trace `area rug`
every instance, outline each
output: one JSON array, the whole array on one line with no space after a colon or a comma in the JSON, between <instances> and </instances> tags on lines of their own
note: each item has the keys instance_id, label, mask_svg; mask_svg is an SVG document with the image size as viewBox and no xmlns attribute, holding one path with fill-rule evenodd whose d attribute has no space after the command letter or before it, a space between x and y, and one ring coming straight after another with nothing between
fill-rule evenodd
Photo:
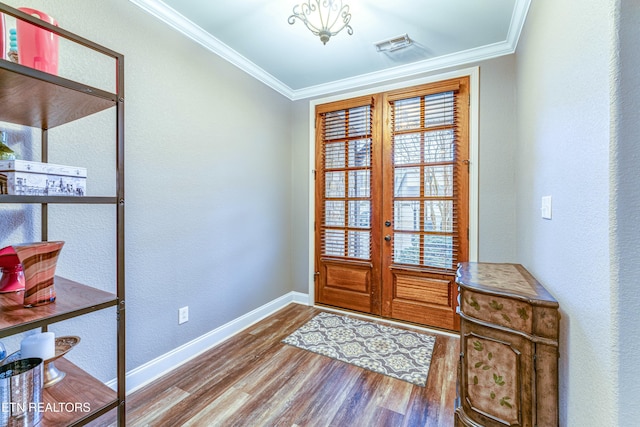
<instances>
[{"instance_id":1,"label":"area rug","mask_svg":"<svg viewBox=\"0 0 640 427\"><path fill-rule=\"evenodd\" d=\"M435 340L434 336L378 324L335 314L323 312L319 314L281 342L358 366L362 368L424 387L427 379Z\"/></svg>"}]
</instances>

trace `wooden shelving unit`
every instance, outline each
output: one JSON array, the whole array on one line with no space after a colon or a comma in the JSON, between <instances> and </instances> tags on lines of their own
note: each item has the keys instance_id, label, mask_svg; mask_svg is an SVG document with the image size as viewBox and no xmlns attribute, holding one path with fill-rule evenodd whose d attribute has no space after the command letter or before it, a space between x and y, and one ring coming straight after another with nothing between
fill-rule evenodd
<instances>
[{"instance_id":1,"label":"wooden shelving unit","mask_svg":"<svg viewBox=\"0 0 640 427\"><path fill-rule=\"evenodd\" d=\"M116 153L116 195L103 197L88 196L77 197L0 195L0 204L37 204L41 206L41 239L48 240L49 204L80 205L84 204L113 205L116 212L116 273L115 294L56 276L55 283L57 298L54 303L33 308L23 308L22 294L0 294L0 339L37 328L47 329L48 325L115 306L117 313L114 320L117 324L117 391L112 389L63 357L55 361L56 367L67 373L64 380L43 390L44 403L61 410L46 411L39 426L81 426L97 419L108 412L116 410L118 414L118 426L125 426L125 367L124 198L124 56L56 26L55 27L0 2L0 12L53 32L66 39L113 59L116 65L116 90L112 93L71 80L0 59L0 122L38 128L42 133L41 157L43 162L48 162L48 129L87 117L98 112L114 108L116 112L114 149ZM55 404L82 402L83 406L72 411ZM0 242L10 244L19 242Z\"/></svg>"}]
</instances>

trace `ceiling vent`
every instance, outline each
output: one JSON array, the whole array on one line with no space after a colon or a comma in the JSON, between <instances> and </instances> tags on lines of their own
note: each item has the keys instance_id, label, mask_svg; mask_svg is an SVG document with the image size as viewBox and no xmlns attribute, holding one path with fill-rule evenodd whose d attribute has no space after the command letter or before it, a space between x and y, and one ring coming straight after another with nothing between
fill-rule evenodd
<instances>
[{"instance_id":1,"label":"ceiling vent","mask_svg":"<svg viewBox=\"0 0 640 427\"><path fill-rule=\"evenodd\" d=\"M408 47L412 44L412 40L409 37L407 33L403 35L397 36L390 39L375 43L376 48L377 52L391 52Z\"/></svg>"}]
</instances>

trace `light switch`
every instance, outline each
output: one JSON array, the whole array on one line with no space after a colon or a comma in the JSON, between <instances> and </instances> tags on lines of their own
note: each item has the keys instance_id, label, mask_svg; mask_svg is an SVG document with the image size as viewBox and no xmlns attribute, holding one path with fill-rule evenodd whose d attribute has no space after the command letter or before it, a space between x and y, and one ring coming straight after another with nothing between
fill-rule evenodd
<instances>
[{"instance_id":1,"label":"light switch","mask_svg":"<svg viewBox=\"0 0 640 427\"><path fill-rule=\"evenodd\" d=\"M542 196L541 210L541 214L543 219L549 219L549 221L552 217L552 197L550 196L544 196L543 198Z\"/></svg>"}]
</instances>

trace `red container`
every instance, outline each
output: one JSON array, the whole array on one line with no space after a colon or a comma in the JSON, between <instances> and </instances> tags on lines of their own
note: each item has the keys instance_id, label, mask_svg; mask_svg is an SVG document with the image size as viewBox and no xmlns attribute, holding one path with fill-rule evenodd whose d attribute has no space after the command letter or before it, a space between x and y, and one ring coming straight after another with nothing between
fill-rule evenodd
<instances>
[{"instance_id":1,"label":"red container","mask_svg":"<svg viewBox=\"0 0 640 427\"><path fill-rule=\"evenodd\" d=\"M6 52L5 33L5 21L4 14L0 14L0 59L6 59Z\"/></svg>"},{"instance_id":2,"label":"red container","mask_svg":"<svg viewBox=\"0 0 640 427\"><path fill-rule=\"evenodd\" d=\"M17 19L17 39L19 63L22 65L40 70L49 73L58 75L58 53L59 39L58 35L38 27L25 21ZM36 17L50 24L57 26L56 20L44 13L34 9L21 7L19 10Z\"/></svg>"}]
</instances>

